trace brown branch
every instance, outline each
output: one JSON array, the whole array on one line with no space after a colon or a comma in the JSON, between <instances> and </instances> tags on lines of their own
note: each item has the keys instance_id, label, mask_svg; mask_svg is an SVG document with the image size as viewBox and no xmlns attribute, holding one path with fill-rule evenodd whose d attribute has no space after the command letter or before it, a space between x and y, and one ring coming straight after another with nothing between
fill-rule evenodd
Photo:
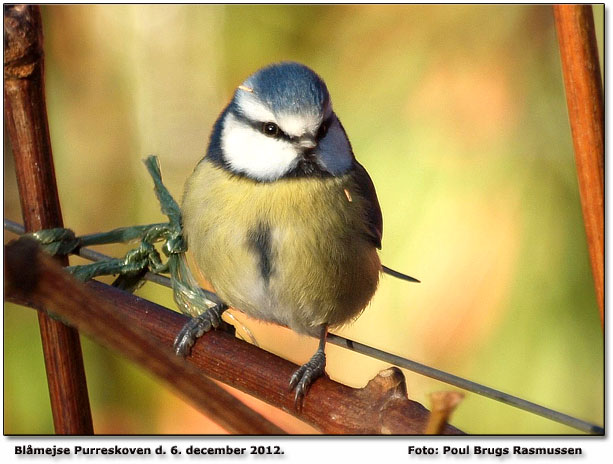
<instances>
[{"instance_id":1,"label":"brown branch","mask_svg":"<svg viewBox=\"0 0 613 464\"><path fill-rule=\"evenodd\" d=\"M115 310L112 303L98 296L84 285L75 280L41 251L35 241L23 238L6 247L6 276L5 287L7 296L17 302L38 308L44 307L68 321L106 346L122 353L168 382L180 393L184 394L217 423L233 433L248 434L284 434L283 430L246 406L235 397L179 358L169 348L159 344L145 329Z\"/></svg>"},{"instance_id":2,"label":"brown branch","mask_svg":"<svg viewBox=\"0 0 613 464\"><path fill-rule=\"evenodd\" d=\"M62 218L56 183L48 128L44 89L44 66L42 46L42 28L39 8L35 5L4 6L4 78L5 119L15 161L24 224L28 231L62 226ZM49 318L42 311L38 314L55 430L57 434L92 434L93 429L79 336L77 331ZM67 264L67 258L62 258L63 264Z\"/></svg>"},{"instance_id":3,"label":"brown branch","mask_svg":"<svg viewBox=\"0 0 613 464\"><path fill-rule=\"evenodd\" d=\"M405 379L399 369L391 368L382 372L361 389L354 389L325 378L318 379L311 387L300 410L295 408L293 393L289 391L288 381L297 366L288 361L238 339L224 331L212 331L199 339L186 363L172 355L173 338L187 320L185 316L115 288L96 282L85 285L76 282L42 253L16 249L14 245L6 248L6 295L10 300L33 307L45 306L98 341L124 353L153 370L159 368L159 361L151 365L148 357L170 356L173 360L165 359L160 372L154 371L170 382L185 395L195 401L200 391L188 382L198 382L194 369L284 410L328 433L371 434L422 434L430 414L422 405L407 398ZM456 434L462 432L447 424L441 433ZM173 376L187 376L179 384ZM222 413L228 415L230 408L224 408ZM137 356L131 350L142 354Z\"/></svg>"},{"instance_id":4,"label":"brown branch","mask_svg":"<svg viewBox=\"0 0 613 464\"><path fill-rule=\"evenodd\" d=\"M592 5L553 5L562 64L568 109L572 133L583 214L597 299L602 324L604 320L604 150L604 119L602 85L592 11Z\"/></svg>"}]
</instances>

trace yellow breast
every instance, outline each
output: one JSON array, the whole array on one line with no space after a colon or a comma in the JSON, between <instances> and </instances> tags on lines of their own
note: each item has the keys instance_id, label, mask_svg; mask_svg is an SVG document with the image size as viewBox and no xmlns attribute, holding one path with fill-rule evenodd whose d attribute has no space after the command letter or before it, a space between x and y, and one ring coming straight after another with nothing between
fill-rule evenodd
<instances>
[{"instance_id":1,"label":"yellow breast","mask_svg":"<svg viewBox=\"0 0 613 464\"><path fill-rule=\"evenodd\" d=\"M338 325L350 321L365 307L376 289L380 268L380 262L374 245L367 239L366 206L350 174L341 177L284 179L268 183L261 183L233 175L205 160L201 162L187 182L182 206L185 231L189 247L201 271L224 301L254 317L283 324L299 332L313 333L313 329L322 324ZM262 230L267 231L268 245L264 251L253 246L253 231ZM262 254L265 250L270 261L267 277L262 264Z\"/></svg>"}]
</instances>

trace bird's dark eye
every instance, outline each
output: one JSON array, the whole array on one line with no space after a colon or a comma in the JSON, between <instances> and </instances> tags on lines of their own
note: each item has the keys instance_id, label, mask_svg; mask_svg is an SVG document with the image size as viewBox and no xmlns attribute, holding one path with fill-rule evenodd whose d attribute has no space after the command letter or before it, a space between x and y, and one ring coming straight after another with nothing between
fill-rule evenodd
<instances>
[{"instance_id":1,"label":"bird's dark eye","mask_svg":"<svg viewBox=\"0 0 613 464\"><path fill-rule=\"evenodd\" d=\"M274 123L270 122L267 122L262 125L262 132L266 135L272 137L276 137L279 133L280 131L278 126Z\"/></svg>"},{"instance_id":2,"label":"bird's dark eye","mask_svg":"<svg viewBox=\"0 0 613 464\"><path fill-rule=\"evenodd\" d=\"M319 140L323 139L326 135L329 127L327 122L323 122L320 126L319 128L316 136L318 140Z\"/></svg>"}]
</instances>

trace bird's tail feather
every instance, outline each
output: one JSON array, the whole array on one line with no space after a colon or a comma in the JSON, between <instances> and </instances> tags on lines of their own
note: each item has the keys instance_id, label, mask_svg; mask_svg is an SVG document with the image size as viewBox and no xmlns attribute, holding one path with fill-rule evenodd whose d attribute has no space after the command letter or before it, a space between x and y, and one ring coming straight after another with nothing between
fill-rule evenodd
<instances>
[{"instance_id":1,"label":"bird's tail feather","mask_svg":"<svg viewBox=\"0 0 613 464\"><path fill-rule=\"evenodd\" d=\"M382 272L383 272L399 279L404 280L409 282L413 282L420 283L420 280L417 279L392 269L383 265L382 266Z\"/></svg>"}]
</instances>

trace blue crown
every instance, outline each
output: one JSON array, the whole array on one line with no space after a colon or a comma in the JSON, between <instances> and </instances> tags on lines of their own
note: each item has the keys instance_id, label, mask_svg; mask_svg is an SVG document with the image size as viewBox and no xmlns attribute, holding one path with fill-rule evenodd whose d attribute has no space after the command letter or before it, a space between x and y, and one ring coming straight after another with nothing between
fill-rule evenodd
<instances>
[{"instance_id":1,"label":"blue crown","mask_svg":"<svg viewBox=\"0 0 613 464\"><path fill-rule=\"evenodd\" d=\"M250 76L242 85L252 88L255 95L269 106L273 112L291 112L319 114L329 101L330 97L325 82L313 71L304 65L294 62L282 62L262 68Z\"/></svg>"}]
</instances>

